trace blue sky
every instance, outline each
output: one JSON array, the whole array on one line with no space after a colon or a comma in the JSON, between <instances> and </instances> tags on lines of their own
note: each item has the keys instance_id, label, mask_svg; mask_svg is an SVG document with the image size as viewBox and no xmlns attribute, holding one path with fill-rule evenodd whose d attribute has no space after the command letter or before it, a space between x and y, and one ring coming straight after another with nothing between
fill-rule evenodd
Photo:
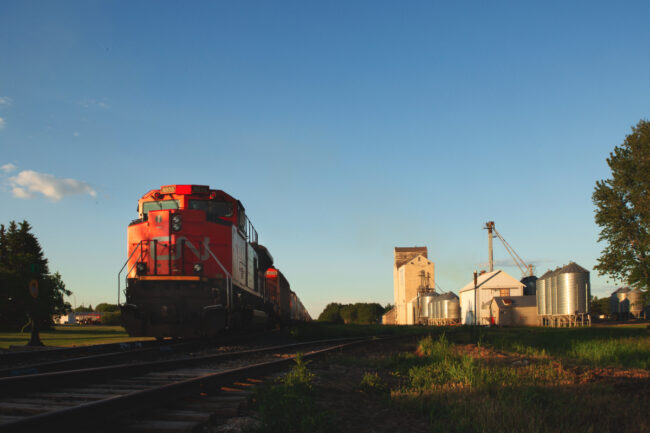
<instances>
[{"instance_id":1,"label":"blue sky","mask_svg":"<svg viewBox=\"0 0 650 433\"><path fill-rule=\"evenodd\" d=\"M53 269L60 271L78 303L116 302L116 275L126 258L126 225L134 218L137 199L150 189L173 183L197 183L224 190L242 200L264 243L314 317L330 302L392 301L392 251L395 246L426 245L436 266L436 282L446 290L458 291L487 258L486 220L495 220L497 228L523 258L537 265L538 273L573 260L591 270L601 250L590 197L596 180L610 176L605 158L641 118L650 118L649 2L381 2L115 2L102 1L52 2L7 1L0 3L0 167L0 222L26 219L33 225ZM607 295L616 284L592 272L592 293ZM496 243L496 260L510 263L506 250ZM507 265L504 269L517 277L517 269Z\"/></svg>"}]
</instances>

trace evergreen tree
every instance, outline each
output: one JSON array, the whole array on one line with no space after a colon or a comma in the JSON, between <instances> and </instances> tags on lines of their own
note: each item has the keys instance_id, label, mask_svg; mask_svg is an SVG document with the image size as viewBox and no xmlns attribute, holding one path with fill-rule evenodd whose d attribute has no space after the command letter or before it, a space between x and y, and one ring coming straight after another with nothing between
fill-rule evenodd
<instances>
[{"instance_id":1,"label":"evergreen tree","mask_svg":"<svg viewBox=\"0 0 650 433\"><path fill-rule=\"evenodd\" d=\"M642 289L647 295L650 288L650 122L642 120L632 129L632 133L627 136L623 144L614 148L607 161L612 173L611 179L597 181L592 198L597 208L595 218L596 224L602 228L598 240L607 242L595 268L601 275L607 275Z\"/></svg>"},{"instance_id":2,"label":"evergreen tree","mask_svg":"<svg viewBox=\"0 0 650 433\"><path fill-rule=\"evenodd\" d=\"M0 328L16 330L24 326L29 321L28 314L33 310L39 318L40 329L44 329L52 325L52 316L66 313L70 309L70 305L64 301L64 296L72 293L67 291L61 277L58 273L49 276L48 262L37 239L31 232L31 227L27 221L17 224L12 220L8 227L0 226ZM31 280L36 280L38 284L38 296L33 299L28 288Z\"/></svg>"}]
</instances>

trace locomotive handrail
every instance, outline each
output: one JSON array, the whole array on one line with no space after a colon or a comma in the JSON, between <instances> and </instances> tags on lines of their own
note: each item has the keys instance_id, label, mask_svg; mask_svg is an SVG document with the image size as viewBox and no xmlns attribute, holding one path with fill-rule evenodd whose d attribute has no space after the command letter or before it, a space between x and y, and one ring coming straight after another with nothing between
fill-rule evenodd
<instances>
[{"instance_id":1,"label":"locomotive handrail","mask_svg":"<svg viewBox=\"0 0 650 433\"><path fill-rule=\"evenodd\" d=\"M227 270L217 257L212 252L208 245L205 245L205 248L210 255L216 262L225 274L227 278L226 277L227 293L227 306L229 310L232 305L232 276Z\"/></svg>"},{"instance_id":2,"label":"locomotive handrail","mask_svg":"<svg viewBox=\"0 0 650 433\"><path fill-rule=\"evenodd\" d=\"M145 240L141 240L134 248L130 255L128 257L125 263L122 267L118 273L118 305L120 305L121 281L121 274L125 268L128 264L129 260L132 258L136 251L140 248L140 254L142 257L143 249L142 245L144 241ZM126 275L128 276L128 275L131 271L135 265L135 264L130 268L129 268Z\"/></svg>"}]
</instances>

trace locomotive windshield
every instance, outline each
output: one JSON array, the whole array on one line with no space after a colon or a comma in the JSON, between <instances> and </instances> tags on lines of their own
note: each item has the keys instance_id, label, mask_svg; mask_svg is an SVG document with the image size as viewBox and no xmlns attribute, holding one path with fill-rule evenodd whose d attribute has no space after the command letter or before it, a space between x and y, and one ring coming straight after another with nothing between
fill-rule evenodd
<instances>
[{"instance_id":1,"label":"locomotive windshield","mask_svg":"<svg viewBox=\"0 0 650 433\"><path fill-rule=\"evenodd\" d=\"M201 210L206 212L206 219L209 221L215 221L223 217L231 217L233 214L233 207L232 203L215 201L195 200L189 200L188 209Z\"/></svg>"},{"instance_id":2,"label":"locomotive windshield","mask_svg":"<svg viewBox=\"0 0 650 433\"><path fill-rule=\"evenodd\" d=\"M149 211L175 209L179 209L179 200L166 200L162 201L143 202L143 214L147 216Z\"/></svg>"}]
</instances>

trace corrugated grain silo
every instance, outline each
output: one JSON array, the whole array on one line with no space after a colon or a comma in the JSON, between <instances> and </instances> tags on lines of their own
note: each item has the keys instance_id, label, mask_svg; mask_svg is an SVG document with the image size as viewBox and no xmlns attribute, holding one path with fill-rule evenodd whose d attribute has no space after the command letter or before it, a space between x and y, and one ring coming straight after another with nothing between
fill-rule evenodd
<instances>
[{"instance_id":1,"label":"corrugated grain silo","mask_svg":"<svg viewBox=\"0 0 650 433\"><path fill-rule=\"evenodd\" d=\"M616 314L618 315L628 313L630 310L630 302L628 299L628 295L631 291L629 287L621 287L614 291L610 297L610 310L612 314Z\"/></svg>"},{"instance_id":2,"label":"corrugated grain silo","mask_svg":"<svg viewBox=\"0 0 650 433\"><path fill-rule=\"evenodd\" d=\"M538 315L546 315L546 301L547 291L548 277L552 272L549 270L539 278L536 282L536 293L537 307Z\"/></svg>"},{"instance_id":3,"label":"corrugated grain silo","mask_svg":"<svg viewBox=\"0 0 650 433\"><path fill-rule=\"evenodd\" d=\"M460 308L460 304L458 296L452 293L448 293L449 297L450 298L445 301L447 306L446 311L447 319L459 321L461 317Z\"/></svg>"},{"instance_id":4,"label":"corrugated grain silo","mask_svg":"<svg viewBox=\"0 0 650 433\"><path fill-rule=\"evenodd\" d=\"M640 317L643 311L643 307L644 305L642 291L638 288L634 288L628 292L627 297L629 301L629 310L632 315L638 318Z\"/></svg>"},{"instance_id":5,"label":"corrugated grain silo","mask_svg":"<svg viewBox=\"0 0 650 433\"><path fill-rule=\"evenodd\" d=\"M557 311L553 314L564 315L572 315L578 313L589 313L588 302L590 291L590 285L589 272L574 262L571 262L562 268L556 273L557 281L557 287L556 291L557 297Z\"/></svg>"},{"instance_id":6,"label":"corrugated grain silo","mask_svg":"<svg viewBox=\"0 0 650 433\"><path fill-rule=\"evenodd\" d=\"M418 313L420 317L425 318L431 317L429 312L431 309L431 305L435 300L435 296L429 293L425 294L418 297L419 310Z\"/></svg>"},{"instance_id":7,"label":"corrugated grain silo","mask_svg":"<svg viewBox=\"0 0 650 433\"><path fill-rule=\"evenodd\" d=\"M524 296L531 296L536 295L536 283L538 279L536 276L525 276L527 277L523 277L520 281L524 284L524 288L523 291Z\"/></svg>"},{"instance_id":8,"label":"corrugated grain silo","mask_svg":"<svg viewBox=\"0 0 650 433\"><path fill-rule=\"evenodd\" d=\"M418 297L419 309L419 317L426 318L432 317L431 315L432 305L435 301L438 295L434 293L428 293Z\"/></svg>"},{"instance_id":9,"label":"corrugated grain silo","mask_svg":"<svg viewBox=\"0 0 650 433\"><path fill-rule=\"evenodd\" d=\"M553 315L557 314L557 290L558 280L557 276L560 268L558 267L549 275L548 280L550 283L550 290L547 289L547 300L546 307L547 315Z\"/></svg>"}]
</instances>

